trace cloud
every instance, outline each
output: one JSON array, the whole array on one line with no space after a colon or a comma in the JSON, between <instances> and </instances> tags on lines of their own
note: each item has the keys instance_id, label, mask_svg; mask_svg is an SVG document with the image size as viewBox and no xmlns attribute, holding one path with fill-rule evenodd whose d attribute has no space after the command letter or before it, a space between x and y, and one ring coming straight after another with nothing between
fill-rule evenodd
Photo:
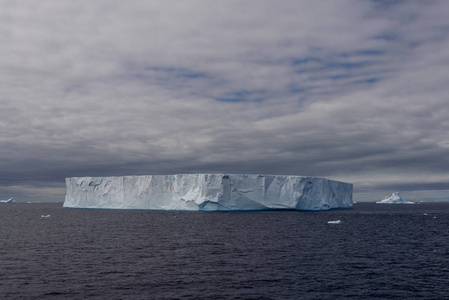
<instances>
[{"instance_id":1,"label":"cloud","mask_svg":"<svg viewBox=\"0 0 449 300\"><path fill-rule=\"evenodd\" d=\"M157 3L149 1L97 1L88 4L69 1L2 1L5 9L0 12L0 65L3 71L0 75L0 184L41 188L63 183L63 177L206 172L294 174L322 176L355 182L356 191L389 189L396 185L405 189L445 189L448 147L448 73L449 55L448 22L444 12L449 9L446 1L363 2L349 1L198 1Z\"/></svg>"}]
</instances>

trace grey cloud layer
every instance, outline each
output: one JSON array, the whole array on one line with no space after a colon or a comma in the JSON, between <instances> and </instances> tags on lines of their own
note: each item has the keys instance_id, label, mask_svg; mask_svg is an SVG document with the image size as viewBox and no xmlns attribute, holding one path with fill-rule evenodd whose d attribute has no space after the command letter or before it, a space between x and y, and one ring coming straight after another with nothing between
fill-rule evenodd
<instances>
[{"instance_id":1,"label":"grey cloud layer","mask_svg":"<svg viewBox=\"0 0 449 300\"><path fill-rule=\"evenodd\" d=\"M166 1L162 2L144 1L97 1L88 4L69 1L0 1L0 67L0 146L0 195L10 193L11 187L26 186L29 193L62 183L65 176L210 172L298 174L323 176L354 182L357 190L400 187L420 190L419 182L428 189L447 189L449 140L447 136L449 48L447 12L449 5L446 1L406 1L389 5L376 1Z\"/></svg>"}]
</instances>

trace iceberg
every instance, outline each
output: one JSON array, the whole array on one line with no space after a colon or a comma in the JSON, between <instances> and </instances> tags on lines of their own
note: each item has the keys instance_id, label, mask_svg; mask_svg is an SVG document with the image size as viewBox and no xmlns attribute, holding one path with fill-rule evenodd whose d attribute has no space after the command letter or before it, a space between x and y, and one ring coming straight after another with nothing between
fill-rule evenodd
<instances>
[{"instance_id":1,"label":"iceberg","mask_svg":"<svg viewBox=\"0 0 449 300\"><path fill-rule=\"evenodd\" d=\"M340 220L337 220L333 221L328 221L327 224L340 224L343 222Z\"/></svg>"},{"instance_id":2,"label":"iceberg","mask_svg":"<svg viewBox=\"0 0 449 300\"><path fill-rule=\"evenodd\" d=\"M7 200L0 200L0 203L15 203L14 197L12 197Z\"/></svg>"},{"instance_id":3,"label":"iceberg","mask_svg":"<svg viewBox=\"0 0 449 300\"><path fill-rule=\"evenodd\" d=\"M278 209L301 210L326 210L338 208L352 208L352 198L353 184L336 181L323 178L313 177L278 175L218 174L179 174L177 175L156 175L109 177L78 177L66 178L66 184L67 192L63 206L67 208L97 208L120 209L173 210L202 211L240 211Z\"/></svg>"},{"instance_id":4,"label":"iceberg","mask_svg":"<svg viewBox=\"0 0 449 300\"><path fill-rule=\"evenodd\" d=\"M399 192L394 192L392 195L392 196L384 198L383 200L377 202L375 203L382 204L415 204L414 202L406 201L399 195Z\"/></svg>"}]
</instances>

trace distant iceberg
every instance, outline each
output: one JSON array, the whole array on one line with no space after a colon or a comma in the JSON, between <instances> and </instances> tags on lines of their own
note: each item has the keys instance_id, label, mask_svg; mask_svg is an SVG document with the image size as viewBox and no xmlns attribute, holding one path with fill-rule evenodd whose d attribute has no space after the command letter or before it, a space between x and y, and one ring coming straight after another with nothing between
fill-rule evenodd
<instances>
[{"instance_id":1,"label":"distant iceberg","mask_svg":"<svg viewBox=\"0 0 449 300\"><path fill-rule=\"evenodd\" d=\"M396 192L392 194L392 196L386 198L380 201L379 201L375 203L382 204L415 204L414 202L406 201L399 195L399 192Z\"/></svg>"},{"instance_id":2,"label":"distant iceberg","mask_svg":"<svg viewBox=\"0 0 449 300\"><path fill-rule=\"evenodd\" d=\"M328 221L327 224L340 224L343 222L340 220L337 220L333 221Z\"/></svg>"},{"instance_id":3,"label":"distant iceberg","mask_svg":"<svg viewBox=\"0 0 449 300\"><path fill-rule=\"evenodd\" d=\"M0 203L15 203L14 197L12 197L7 200L0 200Z\"/></svg>"},{"instance_id":4,"label":"distant iceberg","mask_svg":"<svg viewBox=\"0 0 449 300\"><path fill-rule=\"evenodd\" d=\"M121 209L174 210L207 211L235 211L281 209L304 210L327 210L337 208L352 208L353 184L314 177L279 175L229 174L179 174L177 175L155 175L112 177L82 177L66 178L67 193L63 207L71 208L98 208Z\"/></svg>"}]
</instances>

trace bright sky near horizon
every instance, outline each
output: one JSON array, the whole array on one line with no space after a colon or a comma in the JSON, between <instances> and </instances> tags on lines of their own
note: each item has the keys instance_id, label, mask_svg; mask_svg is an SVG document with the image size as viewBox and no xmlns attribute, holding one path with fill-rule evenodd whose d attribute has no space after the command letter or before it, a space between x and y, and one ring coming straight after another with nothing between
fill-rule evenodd
<instances>
[{"instance_id":1,"label":"bright sky near horizon","mask_svg":"<svg viewBox=\"0 0 449 300\"><path fill-rule=\"evenodd\" d=\"M64 201L65 177L195 173L249 173L317 176L354 183L354 201L377 201L398 190L405 200L449 200L449 1L363 1L355 0L211 1L207 0L165 1L101 1L34 0L12 1L0 0L0 200L15 196L18 201Z\"/></svg>"}]
</instances>

